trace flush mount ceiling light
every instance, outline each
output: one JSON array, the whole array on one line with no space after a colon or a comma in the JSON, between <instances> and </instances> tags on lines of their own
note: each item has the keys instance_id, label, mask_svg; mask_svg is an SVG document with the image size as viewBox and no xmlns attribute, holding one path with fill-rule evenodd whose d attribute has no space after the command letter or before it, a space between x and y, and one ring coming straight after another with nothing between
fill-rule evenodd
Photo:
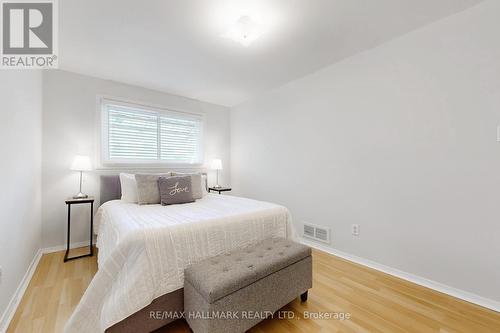
<instances>
[{"instance_id":1,"label":"flush mount ceiling light","mask_svg":"<svg viewBox=\"0 0 500 333\"><path fill-rule=\"evenodd\" d=\"M248 46L258 38L259 38L261 34L261 30L257 24L248 16L242 16L222 35L224 38L228 38L246 47Z\"/></svg>"}]
</instances>

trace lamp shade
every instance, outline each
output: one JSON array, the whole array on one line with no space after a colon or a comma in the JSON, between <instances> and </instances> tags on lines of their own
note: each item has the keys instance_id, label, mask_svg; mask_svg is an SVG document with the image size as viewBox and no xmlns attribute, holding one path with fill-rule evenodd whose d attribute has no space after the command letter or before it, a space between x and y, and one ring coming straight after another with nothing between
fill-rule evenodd
<instances>
[{"instance_id":1,"label":"lamp shade","mask_svg":"<svg viewBox=\"0 0 500 333\"><path fill-rule=\"evenodd\" d=\"M211 169L220 170L222 170L223 169L222 165L222 161L219 159L213 159L211 165Z\"/></svg>"},{"instance_id":2,"label":"lamp shade","mask_svg":"<svg viewBox=\"0 0 500 333\"><path fill-rule=\"evenodd\" d=\"M71 170L78 171L88 171L92 170L92 166L91 164L90 157L89 156L77 155L74 159L71 168Z\"/></svg>"}]
</instances>

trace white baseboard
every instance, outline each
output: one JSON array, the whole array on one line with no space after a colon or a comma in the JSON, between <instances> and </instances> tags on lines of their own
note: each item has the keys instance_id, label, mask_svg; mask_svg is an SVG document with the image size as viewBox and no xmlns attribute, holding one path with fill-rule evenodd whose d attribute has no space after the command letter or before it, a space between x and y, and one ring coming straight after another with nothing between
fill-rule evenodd
<instances>
[{"instance_id":1,"label":"white baseboard","mask_svg":"<svg viewBox=\"0 0 500 333\"><path fill-rule=\"evenodd\" d=\"M43 253L40 248L35 255L20 283L18 287L6 308L0 320L0 332L2 333L6 332L11 321L24 294L31 280L41 258Z\"/></svg>"},{"instance_id":2,"label":"white baseboard","mask_svg":"<svg viewBox=\"0 0 500 333\"><path fill-rule=\"evenodd\" d=\"M42 253L44 254L56 252L66 250L66 245L59 245L57 246L49 247L41 249ZM71 249L76 248L82 247L89 246L89 242L87 239L87 241L71 243L70 246ZM95 245L95 242L92 243Z\"/></svg>"},{"instance_id":3,"label":"white baseboard","mask_svg":"<svg viewBox=\"0 0 500 333\"><path fill-rule=\"evenodd\" d=\"M416 284L426 287L459 299L487 308L500 313L500 302L493 300L465 291L434 281L409 273L366 259L349 254L330 247L307 239L301 238L302 243L317 249L339 257L353 262L388 274Z\"/></svg>"}]
</instances>

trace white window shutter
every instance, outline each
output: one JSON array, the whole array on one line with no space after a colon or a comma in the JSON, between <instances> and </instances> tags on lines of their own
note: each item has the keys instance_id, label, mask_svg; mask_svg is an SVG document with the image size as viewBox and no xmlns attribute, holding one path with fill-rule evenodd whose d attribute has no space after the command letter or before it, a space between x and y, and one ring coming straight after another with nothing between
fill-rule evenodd
<instances>
[{"instance_id":1,"label":"white window shutter","mask_svg":"<svg viewBox=\"0 0 500 333\"><path fill-rule=\"evenodd\" d=\"M120 103L108 103L103 104L103 132L103 151L107 152L106 162L116 164L137 163L196 164L201 163L202 128L202 116L164 110L154 110L136 105Z\"/></svg>"},{"instance_id":2,"label":"white window shutter","mask_svg":"<svg viewBox=\"0 0 500 333\"><path fill-rule=\"evenodd\" d=\"M161 145L160 150L160 156L162 160L166 161L186 163L196 163L200 161L200 144L199 139L201 135L201 121L194 119L181 119L168 116L160 116L160 141Z\"/></svg>"}]
</instances>

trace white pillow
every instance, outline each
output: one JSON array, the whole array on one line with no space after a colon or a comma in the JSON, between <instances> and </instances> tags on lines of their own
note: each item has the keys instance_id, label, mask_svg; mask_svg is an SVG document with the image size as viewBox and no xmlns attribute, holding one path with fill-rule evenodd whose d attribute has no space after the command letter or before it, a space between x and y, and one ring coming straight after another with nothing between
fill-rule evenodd
<instances>
[{"instance_id":1,"label":"white pillow","mask_svg":"<svg viewBox=\"0 0 500 333\"><path fill-rule=\"evenodd\" d=\"M207 182L207 175L205 174L203 174L201 178L202 194L204 196L208 195L207 186L206 188Z\"/></svg>"},{"instance_id":2,"label":"white pillow","mask_svg":"<svg viewBox=\"0 0 500 333\"><path fill-rule=\"evenodd\" d=\"M121 193L122 193L121 200L128 203L138 203L137 185L136 181L135 176L134 174L120 173Z\"/></svg>"}]
</instances>

